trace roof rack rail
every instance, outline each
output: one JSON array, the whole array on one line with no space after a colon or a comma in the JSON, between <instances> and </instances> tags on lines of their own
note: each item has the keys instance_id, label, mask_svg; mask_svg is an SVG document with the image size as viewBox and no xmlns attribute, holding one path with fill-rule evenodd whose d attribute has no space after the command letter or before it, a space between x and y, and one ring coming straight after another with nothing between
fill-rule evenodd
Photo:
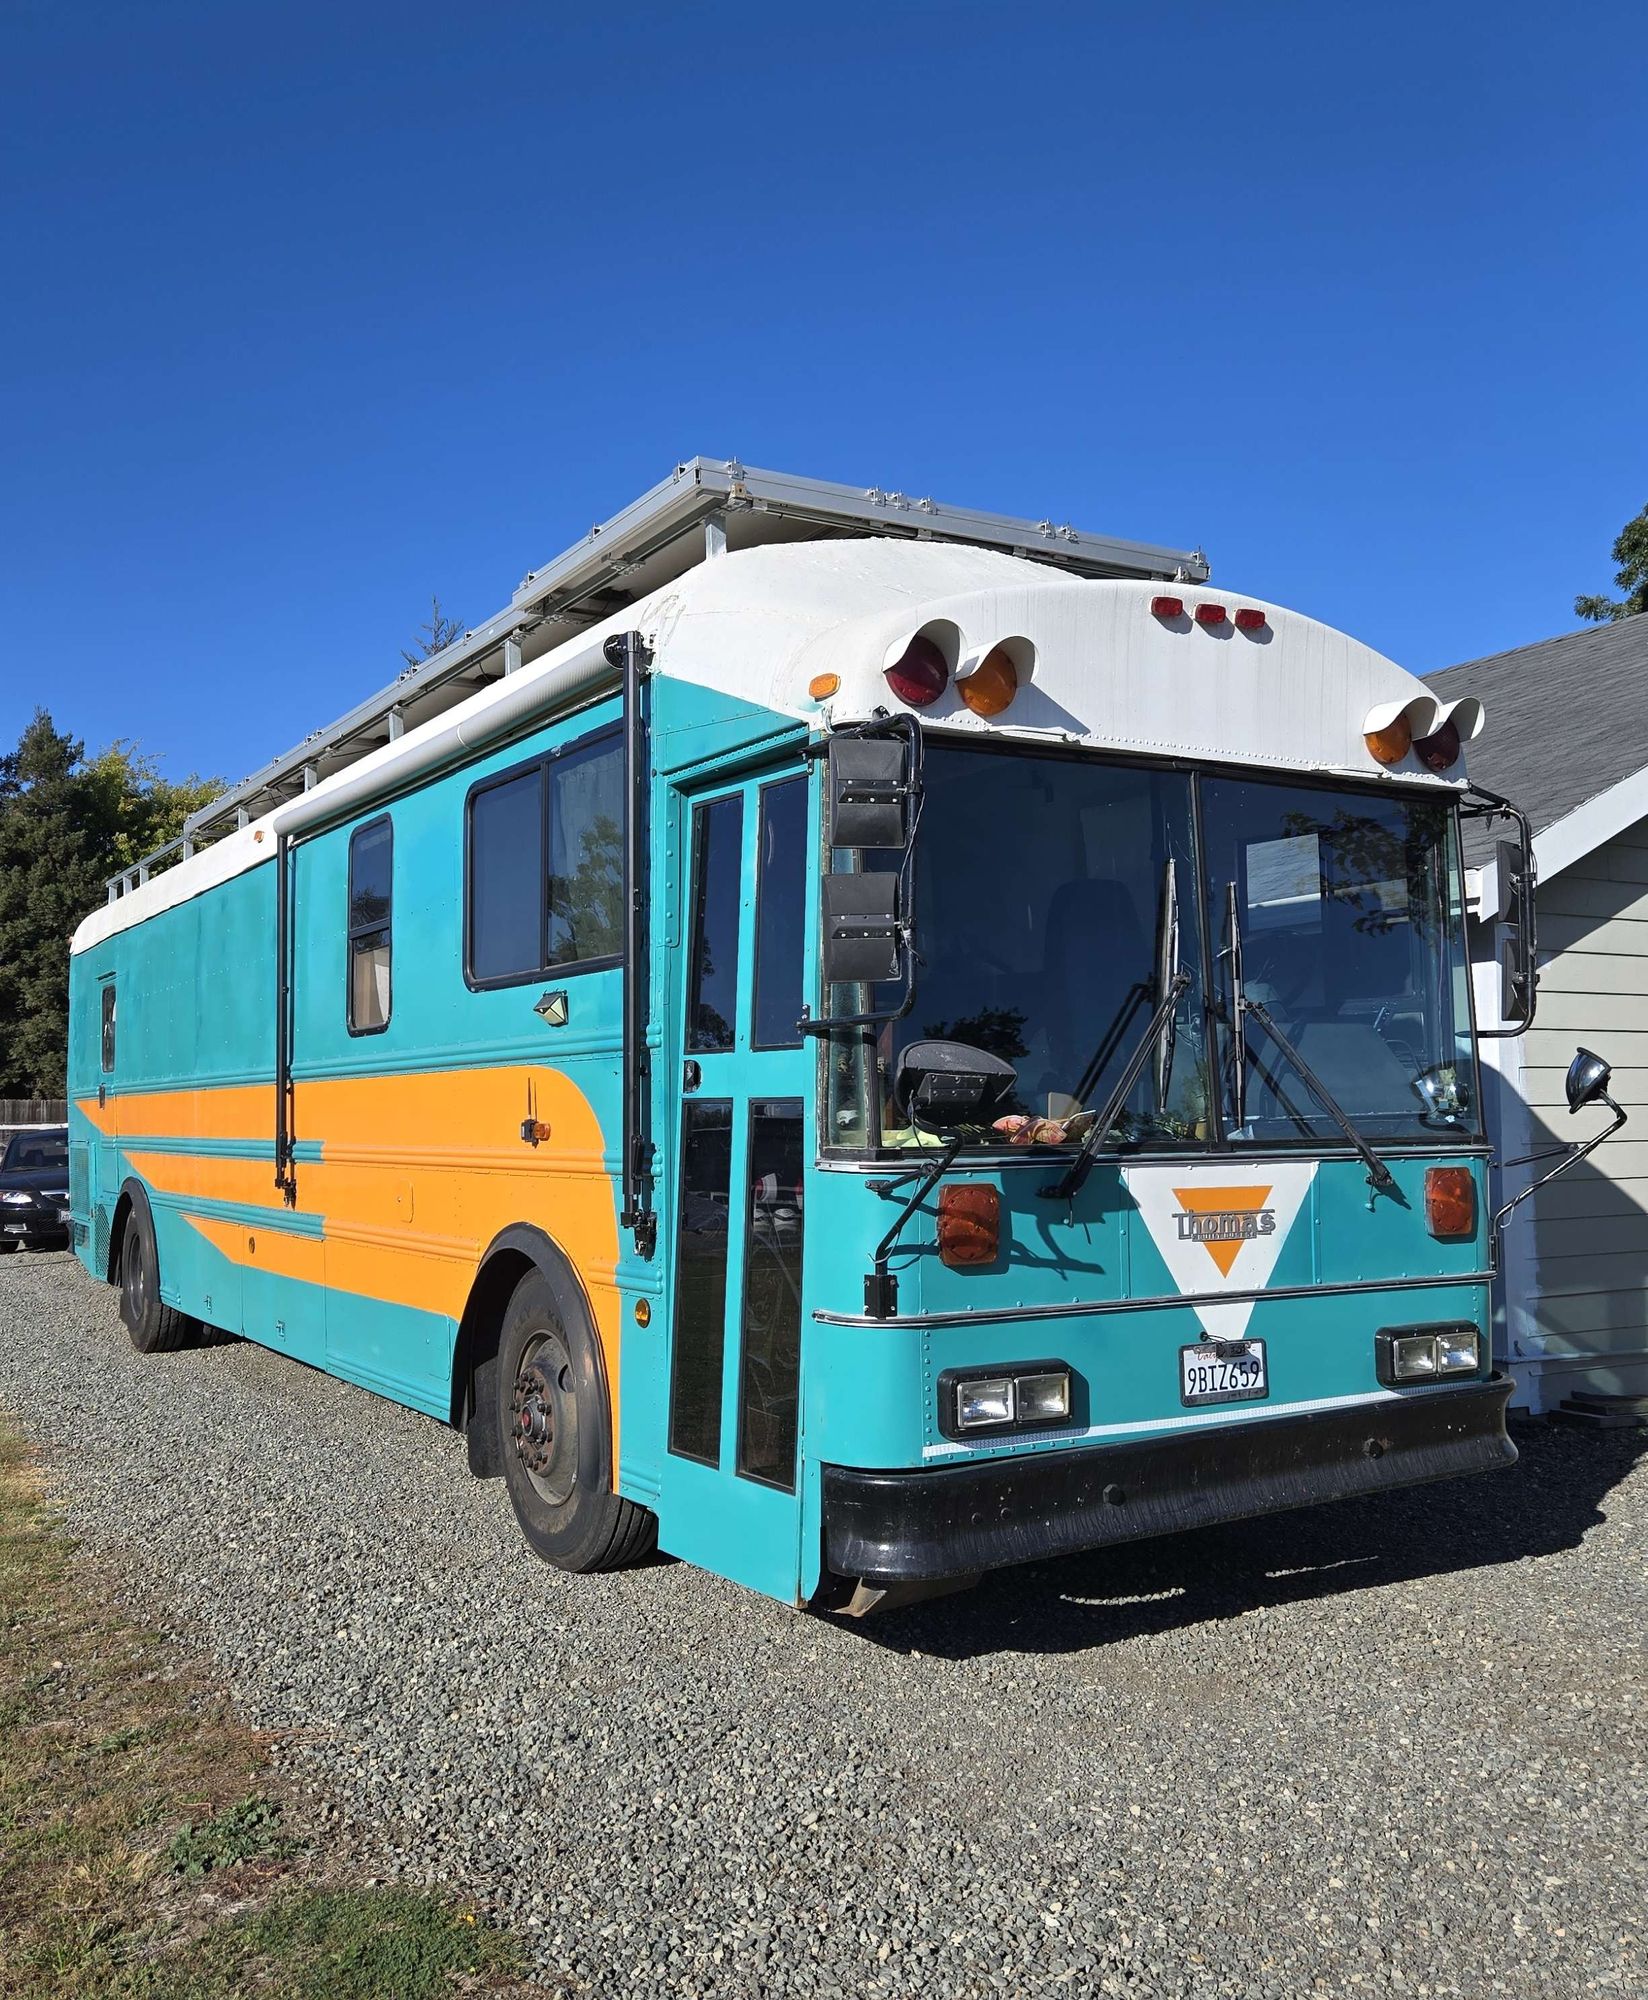
<instances>
[{"instance_id":1,"label":"roof rack rail","mask_svg":"<svg viewBox=\"0 0 1648 2000\"><path fill-rule=\"evenodd\" d=\"M880 536L967 543L1052 565L1076 576L1201 581L1210 573L1204 555L1098 535L1047 519L1034 521L945 505L878 487L856 487L745 467L739 461L698 458L683 462L666 478L540 570L529 571L502 610L191 814L180 837L107 881L110 902L140 885L155 868L188 855L461 702L471 694L721 553L777 542Z\"/></svg>"}]
</instances>

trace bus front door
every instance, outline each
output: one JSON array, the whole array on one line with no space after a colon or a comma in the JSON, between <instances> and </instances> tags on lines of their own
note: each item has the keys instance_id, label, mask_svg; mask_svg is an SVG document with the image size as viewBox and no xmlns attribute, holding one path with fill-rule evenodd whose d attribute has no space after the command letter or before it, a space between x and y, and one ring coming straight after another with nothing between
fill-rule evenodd
<instances>
[{"instance_id":1,"label":"bus front door","mask_svg":"<svg viewBox=\"0 0 1648 2000\"><path fill-rule=\"evenodd\" d=\"M680 932L672 940L683 976L672 982L673 1129L667 1148L666 1225L674 1269L669 1324L667 1444L660 1484L660 1541L668 1551L777 1596L794 1597L799 1569L798 1473L805 1163L813 1147L812 1048L799 1031L808 956L809 777L798 756L751 779L671 794Z\"/></svg>"}]
</instances>

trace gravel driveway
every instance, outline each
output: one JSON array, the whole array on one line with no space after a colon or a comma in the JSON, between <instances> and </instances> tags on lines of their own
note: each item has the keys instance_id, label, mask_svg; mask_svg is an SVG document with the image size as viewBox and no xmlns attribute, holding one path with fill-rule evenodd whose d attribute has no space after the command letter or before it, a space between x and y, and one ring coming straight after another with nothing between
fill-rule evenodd
<instances>
[{"instance_id":1,"label":"gravel driveway","mask_svg":"<svg viewBox=\"0 0 1648 2000\"><path fill-rule=\"evenodd\" d=\"M1639 1996L1648 1990L1648 1768L1644 1698L1648 1619L1648 1432L1530 1428L1515 1471L1008 1574L965 1596L851 1627L795 1614L677 1563L612 1577L563 1578L521 1550L501 1487L469 1480L460 1440L432 1422L247 1344L145 1360L131 1351L108 1293L65 1256L0 1258L0 1398L45 1446L77 1532L120 1564L140 1608L217 1658L253 1724L314 1732L292 1753L349 1818L377 1826L395 1869L475 1890L535 1938L548 1990L600 1994L985 1994Z\"/></svg>"}]
</instances>

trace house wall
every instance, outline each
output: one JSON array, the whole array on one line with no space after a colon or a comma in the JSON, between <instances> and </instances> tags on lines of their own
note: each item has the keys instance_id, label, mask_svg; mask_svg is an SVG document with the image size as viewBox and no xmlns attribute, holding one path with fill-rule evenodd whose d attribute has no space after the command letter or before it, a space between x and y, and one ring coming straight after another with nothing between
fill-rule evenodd
<instances>
[{"instance_id":1,"label":"house wall","mask_svg":"<svg viewBox=\"0 0 1648 2000\"><path fill-rule=\"evenodd\" d=\"M1614 1065L1613 1092L1633 1120L1621 1134L1518 1210L1506 1227L1500 1347L1523 1388L1517 1399L1535 1410L1550 1409L1575 1390L1648 1395L1648 820L1642 820L1541 884L1538 915L1541 974L1536 1024L1524 1039L1496 1045L1501 1068L1490 1084L1490 1112L1502 1157L1589 1136L1607 1115L1601 1110L1569 1115L1563 1085L1576 1045L1590 1047ZM1545 1168L1539 1164L1504 1176L1510 1194Z\"/></svg>"}]
</instances>

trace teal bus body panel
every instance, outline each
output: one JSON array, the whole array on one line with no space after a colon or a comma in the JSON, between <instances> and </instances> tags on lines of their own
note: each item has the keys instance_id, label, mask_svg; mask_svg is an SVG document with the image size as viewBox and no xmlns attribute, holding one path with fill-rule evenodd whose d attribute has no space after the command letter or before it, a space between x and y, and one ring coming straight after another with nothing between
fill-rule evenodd
<instances>
[{"instance_id":1,"label":"teal bus body panel","mask_svg":"<svg viewBox=\"0 0 1648 2000\"><path fill-rule=\"evenodd\" d=\"M110 1231L122 1185L143 1185L155 1223L163 1296L170 1304L443 1420L458 1414L454 1351L469 1290L488 1247L504 1228L528 1224L565 1251L589 1299L617 1404L616 1487L659 1514L661 1546L781 1598L806 1599L823 1583L822 1469L830 1465L871 1471L1050 1455L1117 1440L1264 1422L1299 1407L1422 1394L1377 1382L1374 1337L1381 1327L1456 1320L1487 1330L1485 1160L1479 1148L1391 1155L1400 1198L1373 1197L1359 1159L1305 1151L1184 1153L1099 1164L1072 1203L1040 1198L1056 1168L1029 1158L960 1166L948 1183L982 1182L1000 1190L1002 1254L993 1267L950 1270L935 1244L934 1198L911 1218L891 1262L899 1282L898 1317L867 1323L863 1296L873 1252L903 1197L883 1198L867 1184L890 1169L822 1154L818 1125L821 1044L719 1057L741 1109L756 1099L800 1100L804 1135L798 1433L794 1492L743 1479L734 1463L741 1319L729 1305L720 1464L690 1464L668 1448L683 1136L686 976L691 936L688 827L695 798L806 770L814 831L821 825L818 764L799 756L805 730L794 720L660 675L651 682L650 963L648 969L655 1255L621 1228L622 970L615 963L477 991L464 976L465 804L478 781L580 740L619 721L610 698L305 840L294 848L291 885L296 1202L288 1207L274 1184L275 858L82 952L71 962L70 1159L78 1253L90 1272L107 1277ZM1263 1185L1306 1164L1313 1170L1260 1281L1245 1336L1267 1344L1265 1400L1187 1410L1180 1401L1178 1350L1202 1333L1198 1306L1184 1301L1187 1267L1140 1194L1150 1177ZM946 1370L1058 1359L1075 1371L1076 1420L1066 1430L958 1446L938 1426L938 1378ZM349 839L386 813L393 827L392 1009L382 1032L351 1035L347 1016ZM1475 1233L1454 1243L1429 1233L1423 1177L1428 1166L1467 1165L1477 1188ZM117 986L116 1063L101 1071L100 991ZM804 925L803 991L819 1011L816 923ZM566 1025L556 1027L533 1010L545 990L568 995ZM550 1127L546 1151L522 1137L531 1122Z\"/></svg>"}]
</instances>

